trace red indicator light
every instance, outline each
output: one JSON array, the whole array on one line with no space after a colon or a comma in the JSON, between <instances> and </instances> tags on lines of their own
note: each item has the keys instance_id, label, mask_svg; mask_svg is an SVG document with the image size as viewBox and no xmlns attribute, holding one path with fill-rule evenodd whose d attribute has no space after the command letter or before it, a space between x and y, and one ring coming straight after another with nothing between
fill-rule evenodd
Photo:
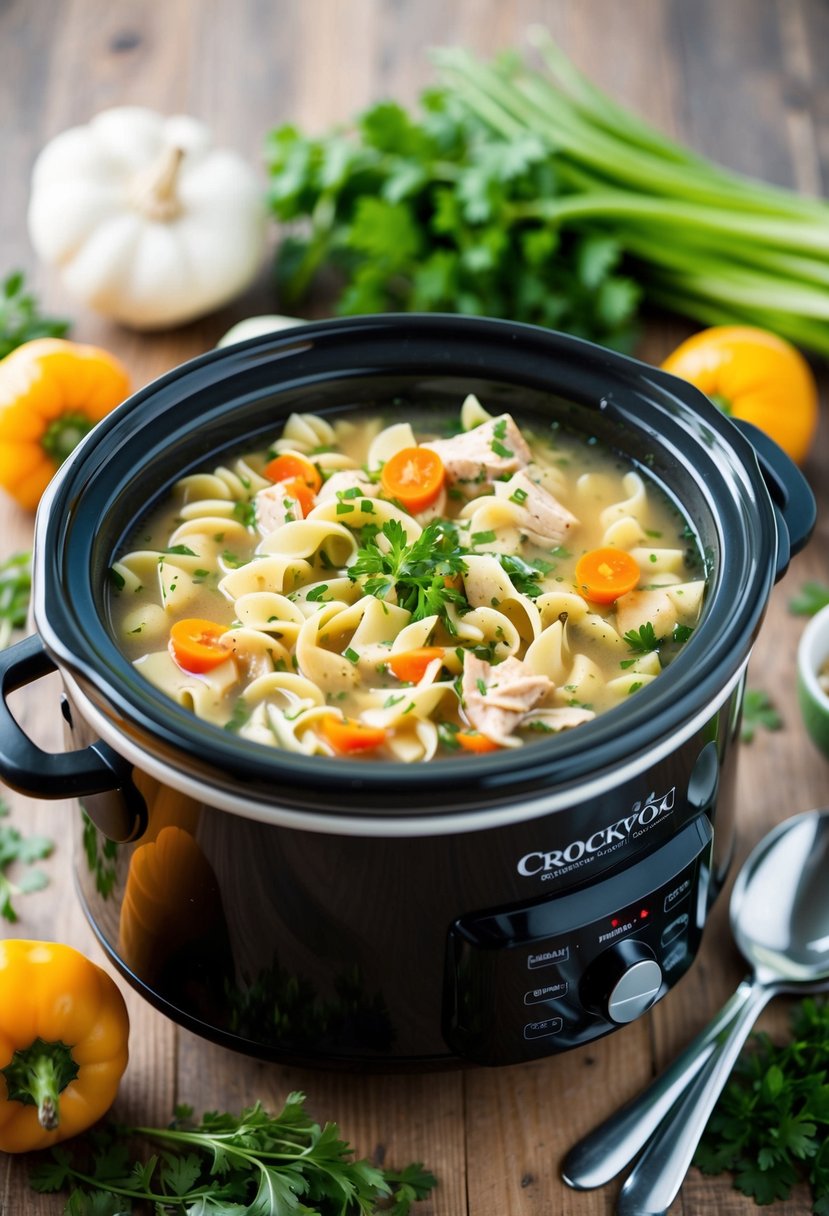
<instances>
[{"instance_id":1,"label":"red indicator light","mask_svg":"<svg viewBox=\"0 0 829 1216\"><path fill-rule=\"evenodd\" d=\"M613 918L611 921L611 928L615 928L619 926L620 922L618 918Z\"/></svg>"},{"instance_id":2,"label":"red indicator light","mask_svg":"<svg viewBox=\"0 0 829 1216\"><path fill-rule=\"evenodd\" d=\"M640 919L646 919L649 915L649 909L642 909L640 912Z\"/></svg>"}]
</instances>

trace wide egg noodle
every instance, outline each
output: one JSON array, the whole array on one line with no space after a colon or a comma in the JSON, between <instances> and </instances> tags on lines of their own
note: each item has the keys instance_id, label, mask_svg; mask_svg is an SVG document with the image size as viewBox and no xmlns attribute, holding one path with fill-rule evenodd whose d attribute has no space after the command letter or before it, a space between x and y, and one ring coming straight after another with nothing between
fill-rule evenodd
<instances>
[{"instance_id":1,"label":"wide egg noodle","mask_svg":"<svg viewBox=\"0 0 829 1216\"><path fill-rule=\"evenodd\" d=\"M308 561L288 555L273 555L256 557L237 569L225 574L219 583L219 589L232 603L245 595L257 592L272 592L284 595L295 590L313 577L313 568Z\"/></svg>"},{"instance_id":2,"label":"wide egg noodle","mask_svg":"<svg viewBox=\"0 0 829 1216\"><path fill-rule=\"evenodd\" d=\"M322 550L327 557L321 567L343 567L357 554L357 542L352 532L326 513L326 508L314 508L307 519L292 521L284 524L262 539L257 547L257 555L278 555L281 559L313 561Z\"/></svg>"},{"instance_id":3,"label":"wide egg noodle","mask_svg":"<svg viewBox=\"0 0 829 1216\"><path fill-rule=\"evenodd\" d=\"M167 615L160 605L150 602L143 602L127 612L121 619L119 624L120 632L126 638L139 637L144 646L164 645L169 635L170 622Z\"/></svg>"},{"instance_id":4,"label":"wide egg noodle","mask_svg":"<svg viewBox=\"0 0 829 1216\"><path fill-rule=\"evenodd\" d=\"M255 591L240 595L235 602L236 617L243 626L272 635L290 649L294 647L299 631L306 619L305 615L295 603L279 593L263 591Z\"/></svg>"},{"instance_id":5,"label":"wide egg noodle","mask_svg":"<svg viewBox=\"0 0 829 1216\"><path fill-rule=\"evenodd\" d=\"M307 619L298 634L295 652L300 671L327 693L349 692L357 689L361 682L361 668L364 663L370 670L375 666L375 658L362 659L361 650L386 642L390 646L396 634L410 619L410 614L397 606L380 601L373 596L364 596L356 604L345 607L339 603L323 604L317 613ZM358 657L357 663L344 655L346 650L352 650Z\"/></svg>"},{"instance_id":6,"label":"wide egg noodle","mask_svg":"<svg viewBox=\"0 0 829 1216\"><path fill-rule=\"evenodd\" d=\"M465 558L466 572L463 577L466 598L473 607L494 607L512 622L524 641L531 642L541 631L539 612L532 600L519 592L496 558L484 555L472 555Z\"/></svg>"},{"instance_id":7,"label":"wide egg noodle","mask_svg":"<svg viewBox=\"0 0 829 1216\"><path fill-rule=\"evenodd\" d=\"M324 419L317 415L306 413L292 413L287 420L281 436L270 446L276 454L293 451L307 456L316 453L316 449L334 446L336 436L333 427Z\"/></svg>"},{"instance_id":8,"label":"wide egg noodle","mask_svg":"<svg viewBox=\"0 0 829 1216\"><path fill-rule=\"evenodd\" d=\"M490 552L498 552L509 554L518 552L521 545L521 533L519 525L521 508L508 500L493 494L470 500L461 510L459 518L469 520L468 531L468 542L475 546ZM475 536L495 532L495 539L479 545L474 540Z\"/></svg>"},{"instance_id":9,"label":"wide egg noodle","mask_svg":"<svg viewBox=\"0 0 829 1216\"><path fill-rule=\"evenodd\" d=\"M690 624L696 623L701 612L705 589L705 580L695 580L680 585L676 585L666 588L666 593L674 606L678 616L683 623Z\"/></svg>"},{"instance_id":10,"label":"wide egg noodle","mask_svg":"<svg viewBox=\"0 0 829 1216\"><path fill-rule=\"evenodd\" d=\"M246 679L250 680L269 673L280 667L287 669L291 666L291 653L282 642L269 633L243 626L227 631L222 638L222 642L229 647L233 657L237 662Z\"/></svg>"},{"instance_id":11,"label":"wide egg noodle","mask_svg":"<svg viewBox=\"0 0 829 1216\"><path fill-rule=\"evenodd\" d=\"M495 417L484 408L475 394L469 393L463 401L460 412L460 423L463 431L469 431Z\"/></svg>"},{"instance_id":12,"label":"wide egg noodle","mask_svg":"<svg viewBox=\"0 0 829 1216\"><path fill-rule=\"evenodd\" d=\"M143 655L135 664L136 669L151 683L177 703L207 721L223 725L228 716L227 695L238 682L238 671L234 659L228 659L208 672L197 675L183 671L173 659L168 649Z\"/></svg>"},{"instance_id":13,"label":"wide egg noodle","mask_svg":"<svg viewBox=\"0 0 829 1216\"><path fill-rule=\"evenodd\" d=\"M374 470L378 469L401 450L417 446L417 441L410 424L406 422L394 424L381 430L371 442L368 449L366 464L369 470Z\"/></svg>"},{"instance_id":14,"label":"wide egg noodle","mask_svg":"<svg viewBox=\"0 0 829 1216\"><path fill-rule=\"evenodd\" d=\"M569 652L565 644L564 625L561 620L557 620L542 631L527 650L523 659L533 673L547 676L557 686L566 683L570 662Z\"/></svg>"},{"instance_id":15,"label":"wide egg noodle","mask_svg":"<svg viewBox=\"0 0 829 1216\"><path fill-rule=\"evenodd\" d=\"M486 647L492 655L492 661L500 662L517 653L522 645L522 637L513 620L502 611L489 607L480 607L460 614L454 606L450 606L448 613L458 641L465 643L471 648ZM454 671L457 657L452 650L447 657L447 665ZM461 665L458 659L458 670Z\"/></svg>"}]
</instances>

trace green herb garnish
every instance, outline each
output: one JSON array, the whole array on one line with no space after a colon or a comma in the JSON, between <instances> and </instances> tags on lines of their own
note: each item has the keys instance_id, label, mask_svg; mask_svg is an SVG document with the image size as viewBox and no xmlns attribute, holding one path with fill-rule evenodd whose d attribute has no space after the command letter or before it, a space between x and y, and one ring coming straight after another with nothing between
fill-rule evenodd
<instances>
[{"instance_id":1,"label":"green herb garnish","mask_svg":"<svg viewBox=\"0 0 829 1216\"><path fill-rule=\"evenodd\" d=\"M469 611L469 606L463 594L452 586L447 586L447 580L466 572L462 549L458 543L457 529L450 522L441 520L430 523L412 543L408 545L402 523L390 519L379 531L368 537L358 551L357 558L347 572L352 581L363 581L364 592L386 600L393 592L400 606L411 612L414 621L437 613L451 627L447 614L448 605L453 604L461 612ZM388 542L388 550L381 549L377 542L379 534Z\"/></svg>"},{"instance_id":2,"label":"green herb garnish","mask_svg":"<svg viewBox=\"0 0 829 1216\"><path fill-rule=\"evenodd\" d=\"M829 1211L829 1001L807 997L794 1006L791 1016L791 1038L779 1046L765 1033L754 1034L748 1048L742 1054L712 1116L694 1160L704 1174L733 1173L735 1188L762 1205L789 1198L795 1184L806 1183L811 1189L814 1213L825 1216Z\"/></svg>"},{"instance_id":3,"label":"green herb garnish","mask_svg":"<svg viewBox=\"0 0 829 1216\"><path fill-rule=\"evenodd\" d=\"M25 628L27 621L31 589L32 565L32 555L29 551L16 554L0 563L0 650L8 644L13 630Z\"/></svg>"},{"instance_id":4,"label":"green herb garnish","mask_svg":"<svg viewBox=\"0 0 829 1216\"><path fill-rule=\"evenodd\" d=\"M44 872L32 867L33 862L47 858L53 850L53 842L46 837L34 835L24 837L14 826L0 823L0 916L10 923L16 923L19 919L12 901L18 895L42 889L48 882ZM15 863L26 868L14 882L8 877L7 869ZM5 819L10 813L8 806L0 801L0 818Z\"/></svg>"},{"instance_id":5,"label":"green herb garnish","mask_svg":"<svg viewBox=\"0 0 829 1216\"><path fill-rule=\"evenodd\" d=\"M741 741L747 744L752 742L758 729L762 728L771 731L779 730L783 725L781 717L768 696L763 690L747 689L744 694L742 710Z\"/></svg>"},{"instance_id":6,"label":"green herb garnish","mask_svg":"<svg viewBox=\"0 0 829 1216\"><path fill-rule=\"evenodd\" d=\"M436 1184L436 1179L418 1163L399 1171L376 1167L367 1160L357 1160L335 1123L316 1124L306 1112L303 1093L290 1093L280 1114L270 1115L259 1102L236 1115L209 1111L197 1125L191 1122L192 1110L177 1106L175 1121L167 1128L125 1128L106 1122L91 1139L62 1144L51 1150L49 1159L31 1168L30 1185L38 1192L70 1191L67 1211L76 1216L114 1216L133 1212L133 1200L171 1216L278 1216L305 1213L321 1216L367 1216L384 1210L392 1216L407 1216L413 1203L425 1198ZM132 1158L129 1142L136 1137L162 1146L157 1156Z\"/></svg>"},{"instance_id":7,"label":"green herb garnish","mask_svg":"<svg viewBox=\"0 0 829 1216\"><path fill-rule=\"evenodd\" d=\"M41 315L35 295L25 290L24 273L17 271L10 274L4 281L0 290L0 360L25 342L44 337L62 337L69 331L69 321Z\"/></svg>"},{"instance_id":8,"label":"green herb garnish","mask_svg":"<svg viewBox=\"0 0 829 1216\"><path fill-rule=\"evenodd\" d=\"M789 610L794 614L799 615L812 616L829 604L829 586L818 582L811 581L804 583L800 590L789 602Z\"/></svg>"},{"instance_id":9,"label":"green herb garnish","mask_svg":"<svg viewBox=\"0 0 829 1216\"><path fill-rule=\"evenodd\" d=\"M627 643L630 650L638 653L645 654L657 650L662 643L662 639L658 638L652 622L646 622L636 630L627 631L624 635L624 639Z\"/></svg>"}]
</instances>

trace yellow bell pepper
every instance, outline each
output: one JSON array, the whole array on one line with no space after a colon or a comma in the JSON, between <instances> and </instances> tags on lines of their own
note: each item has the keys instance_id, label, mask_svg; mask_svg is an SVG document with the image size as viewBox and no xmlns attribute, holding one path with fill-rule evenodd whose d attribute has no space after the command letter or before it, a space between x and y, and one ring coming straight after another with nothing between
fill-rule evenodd
<instances>
[{"instance_id":1,"label":"yellow bell pepper","mask_svg":"<svg viewBox=\"0 0 829 1216\"><path fill-rule=\"evenodd\" d=\"M727 414L752 423L771 437L798 464L805 460L814 437L818 419L818 394L815 379L807 362L797 349L785 340L763 329L747 326L717 326L699 332L680 345L661 365L664 369L694 384Z\"/></svg>"},{"instance_id":2,"label":"yellow bell pepper","mask_svg":"<svg viewBox=\"0 0 829 1216\"><path fill-rule=\"evenodd\" d=\"M128 1057L128 1016L121 992L106 972L71 947L46 941L0 940L0 1151L15 1153L45 1148L85 1130L106 1112L114 1100Z\"/></svg>"},{"instance_id":3,"label":"yellow bell pepper","mask_svg":"<svg viewBox=\"0 0 829 1216\"><path fill-rule=\"evenodd\" d=\"M44 338L24 343L0 361L0 485L25 508L34 510L46 486L62 462L93 426L123 400L130 391L129 376L119 361L102 349L59 339Z\"/></svg>"}]
</instances>

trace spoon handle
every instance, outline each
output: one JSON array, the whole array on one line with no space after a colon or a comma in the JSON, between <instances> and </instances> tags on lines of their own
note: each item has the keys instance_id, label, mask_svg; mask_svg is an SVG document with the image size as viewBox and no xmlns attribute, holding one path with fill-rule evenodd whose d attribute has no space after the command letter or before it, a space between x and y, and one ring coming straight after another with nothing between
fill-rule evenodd
<instances>
[{"instance_id":1,"label":"spoon handle","mask_svg":"<svg viewBox=\"0 0 829 1216\"><path fill-rule=\"evenodd\" d=\"M712 1055L721 1034L742 1012L751 999L755 986L746 978L707 1026L700 1032L666 1070L638 1095L590 1132L569 1151L562 1165L562 1177L567 1184L576 1189L591 1189L606 1184L635 1158Z\"/></svg>"},{"instance_id":2,"label":"spoon handle","mask_svg":"<svg viewBox=\"0 0 829 1216\"><path fill-rule=\"evenodd\" d=\"M617 1216L664 1216L679 1191L711 1114L759 1013L777 991L777 986L756 983L749 985L746 999L728 1027L723 1029L719 1041L686 1093L657 1130L623 1186L616 1207Z\"/></svg>"}]
</instances>

